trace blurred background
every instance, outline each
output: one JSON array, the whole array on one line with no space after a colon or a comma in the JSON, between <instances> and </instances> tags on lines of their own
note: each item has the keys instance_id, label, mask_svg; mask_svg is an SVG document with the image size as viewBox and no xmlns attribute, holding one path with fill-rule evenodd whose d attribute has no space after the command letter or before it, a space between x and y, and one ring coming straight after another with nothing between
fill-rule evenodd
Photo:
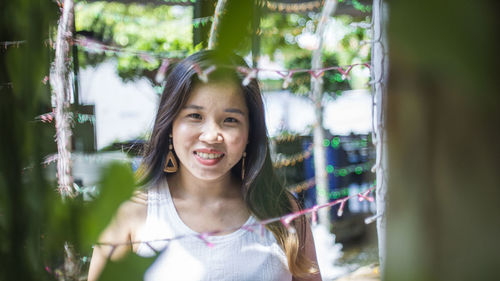
<instances>
[{"instance_id":1,"label":"blurred background","mask_svg":"<svg viewBox=\"0 0 500 281\"><path fill-rule=\"evenodd\" d=\"M73 65L78 80L73 105L90 110L74 130L74 179L84 190L95 190L101 165L107 165L106 160L131 159L135 169L140 161L141 147L148 137L164 83L165 67L207 45L208 29L212 24L216 1L196 1L153 3L112 1L108 2L76 2L75 9L75 29L77 41ZM295 73L286 88L280 71L291 69L311 69L311 55L319 41L315 32L323 5L320 1L304 1L274 2L254 2L251 31L235 51L245 58L250 66L262 69L258 74L265 102L267 124L273 147L273 159L280 176L287 187L301 198L306 208L314 206L316 201L313 143L313 127L315 123L315 108L310 89L311 79L310 73ZM371 171L375 158L375 151L371 142L372 118L372 98L369 85L370 69L361 64L352 68L347 76L336 70L324 71L323 126L326 134L323 143L327 155L328 191L330 201L366 190L373 184L375 177ZM344 215L339 217L335 208L330 209L333 235L320 246L336 253L326 260L333 267L323 269L325 277L335 278L365 264L377 262L376 234L374 228L364 224L364 218L375 213L375 204L352 199L346 207ZM321 67L346 66L370 62L371 2L348 1L340 3L335 15L328 18L322 52L326 58Z\"/></svg>"},{"instance_id":2,"label":"blurred background","mask_svg":"<svg viewBox=\"0 0 500 281\"><path fill-rule=\"evenodd\" d=\"M377 214L375 202L350 199L339 216L339 205L328 210L328 222L314 232L324 280L452 280L495 280L499 256L500 226L495 216L500 213L498 181L499 93L496 78L498 59L494 38L498 28L497 3L459 1L445 2L426 1L298 0L228 1L220 19L215 11L219 0L75 1L70 25L69 52L66 64L72 91L67 97L71 122L71 157L74 198L62 198L57 192L57 149L54 139L56 132L54 117L55 97L48 83L59 19L64 7L63 2L5 1L1 4L1 110L0 239L2 280L86 280L91 247L121 201L127 199L133 189L133 173L140 162L141 150L149 134L168 71L176 61L208 46L213 22L221 21L215 44L243 56L251 68L255 69L262 88L274 165L285 186L299 198L306 208L317 204L315 155L325 155L323 172L326 176L326 198L331 201L361 192L375 185L378 178L372 170L377 158L374 136L374 111L373 64L389 64L388 80L376 85L387 89L387 99L383 101L383 131L387 133L388 168L384 177L388 182L387 232L377 235L376 223L366 224L365 219ZM384 7L376 20L387 27L388 44L384 45L385 61L374 61L372 46L382 38L374 38L374 3ZM111 279L130 278L148 266L130 257L109 270ZM311 77L321 76L324 82L320 97L313 95ZM288 72L292 70L318 70L311 62L319 49L322 72ZM326 2L335 2L335 7L324 22L320 18ZM346 279L350 272L368 267L368 274L357 279ZM314 146L317 127L322 131L321 150ZM388 242L380 256L378 244L381 235ZM317 35L320 24L324 27L324 37ZM378 270L381 256L384 267L381 275Z\"/></svg>"}]
</instances>

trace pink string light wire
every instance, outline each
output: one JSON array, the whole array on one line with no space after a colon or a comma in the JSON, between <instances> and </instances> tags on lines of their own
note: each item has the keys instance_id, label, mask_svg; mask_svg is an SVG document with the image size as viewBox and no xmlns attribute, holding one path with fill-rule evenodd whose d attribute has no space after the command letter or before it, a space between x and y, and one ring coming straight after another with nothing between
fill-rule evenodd
<instances>
[{"instance_id":1,"label":"pink string light wire","mask_svg":"<svg viewBox=\"0 0 500 281\"><path fill-rule=\"evenodd\" d=\"M217 245L209 241L209 237L224 232L235 231L241 229L255 233L255 228L260 227L260 235L264 236L265 225L276 222L280 222L287 228L289 232L294 233L297 231L291 223L297 218L304 215L311 214L312 223L316 225L317 219L317 213L319 209L330 207L340 204L340 206L337 215L342 216L345 205L348 200L357 197L362 201L366 200L373 203L374 198L368 195L375 189L374 185L366 190L354 195L338 199L334 201L319 205L316 205L310 208L291 213L278 217L267 219L250 225L246 225L236 228L232 228L225 230L220 230L200 233L195 235L194 236L203 241L208 247L213 247ZM184 238L191 235L182 235L169 238L146 241L133 241L121 243L101 242L96 243L95 246L99 247L104 246L111 246L111 251L109 257L110 257L116 248L120 246L129 246L135 244L139 244L143 243L156 252L159 252L150 244L153 242L168 242Z\"/></svg>"}]
</instances>

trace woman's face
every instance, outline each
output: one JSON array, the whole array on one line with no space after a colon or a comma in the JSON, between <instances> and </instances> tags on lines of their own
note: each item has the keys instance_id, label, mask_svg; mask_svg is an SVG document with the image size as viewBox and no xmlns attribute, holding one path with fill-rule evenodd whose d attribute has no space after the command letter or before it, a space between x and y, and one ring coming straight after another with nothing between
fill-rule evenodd
<instances>
[{"instance_id":1,"label":"woman's face","mask_svg":"<svg viewBox=\"0 0 500 281\"><path fill-rule=\"evenodd\" d=\"M236 84L219 82L221 83L197 84L192 91L188 100L174 121L172 131L174 150L180 162L180 176L192 176L205 180L215 180L225 176L230 176L230 170L241 159L248 141L249 127L248 109L241 89Z\"/></svg>"}]
</instances>

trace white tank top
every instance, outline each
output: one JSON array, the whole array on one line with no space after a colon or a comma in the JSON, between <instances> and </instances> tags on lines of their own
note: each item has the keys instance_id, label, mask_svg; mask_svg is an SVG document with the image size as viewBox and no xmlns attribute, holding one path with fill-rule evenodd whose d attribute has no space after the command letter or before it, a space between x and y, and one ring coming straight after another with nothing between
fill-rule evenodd
<instances>
[{"instance_id":1,"label":"white tank top","mask_svg":"<svg viewBox=\"0 0 500 281\"><path fill-rule=\"evenodd\" d=\"M156 251L159 255L155 261L146 272L144 277L144 281L176 280L205 281L238 280L259 280L288 281L292 280L292 276L288 269L286 256L272 233L263 227L251 227L255 231L246 230L245 227L257 223L256 219L251 215L243 227L227 235L205 237L206 241L200 238L200 234L194 231L184 224L177 212L173 203L168 187L164 186L163 188L155 187L148 190L148 206L146 224L138 231L137 240L142 241L148 241L183 236L183 238L171 240L170 242L160 241L140 244L137 250L138 256L149 257L154 256ZM212 243L212 247L207 246L207 242Z\"/></svg>"}]
</instances>

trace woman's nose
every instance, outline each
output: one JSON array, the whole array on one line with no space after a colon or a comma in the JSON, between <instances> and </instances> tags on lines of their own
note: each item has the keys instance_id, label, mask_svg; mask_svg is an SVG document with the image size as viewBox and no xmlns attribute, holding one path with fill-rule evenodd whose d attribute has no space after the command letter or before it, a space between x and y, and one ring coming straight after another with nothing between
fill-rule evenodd
<instances>
[{"instance_id":1,"label":"woman's nose","mask_svg":"<svg viewBox=\"0 0 500 281\"><path fill-rule=\"evenodd\" d=\"M220 143L223 141L223 137L221 133L220 127L216 124L210 123L205 125L202 132L200 135L199 139L204 142L211 143Z\"/></svg>"}]
</instances>

